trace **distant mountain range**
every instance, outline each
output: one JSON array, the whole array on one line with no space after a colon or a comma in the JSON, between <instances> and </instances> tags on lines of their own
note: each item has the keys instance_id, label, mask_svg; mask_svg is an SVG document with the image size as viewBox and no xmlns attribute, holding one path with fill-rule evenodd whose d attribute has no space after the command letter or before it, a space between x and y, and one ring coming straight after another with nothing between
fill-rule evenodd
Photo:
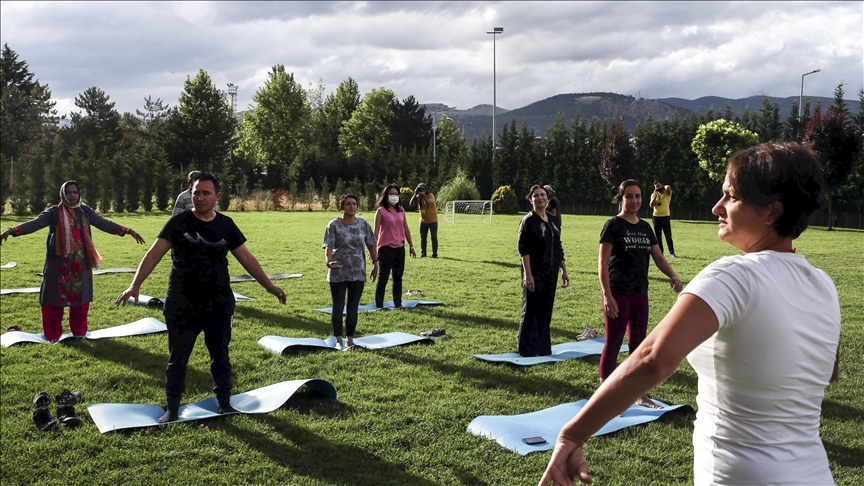
<instances>
[{"instance_id":1,"label":"distant mountain range","mask_svg":"<svg viewBox=\"0 0 864 486\"><path fill-rule=\"evenodd\" d=\"M763 95L739 99L733 99L711 96L690 100L679 98L648 99L612 93L572 93L557 95L514 110L509 110L499 107L496 113L498 131L500 135L503 126L515 119L517 129L521 129L523 122L527 121L529 129L534 131L538 137L543 137L554 122L557 114L563 114L566 126L570 127L577 112L589 120L595 116L608 122L623 117L625 129L630 132L639 124L644 124L649 114L657 121L665 120L677 111L680 117L688 117L693 110L703 113L713 108L715 112L722 112L728 102L735 116L740 116L747 107L752 115L762 107ZM475 137L492 132L492 105L484 104L463 111L440 103L427 103L426 114L435 114L436 122L443 115L451 118L464 135L470 146ZM785 121L790 114L793 100L797 102L798 96L784 98L769 97L770 103L778 103L781 121ZM819 97L810 97L812 107L820 100L823 110L833 103L833 98ZM851 113L858 113L859 100L846 100Z\"/></svg>"}]
</instances>

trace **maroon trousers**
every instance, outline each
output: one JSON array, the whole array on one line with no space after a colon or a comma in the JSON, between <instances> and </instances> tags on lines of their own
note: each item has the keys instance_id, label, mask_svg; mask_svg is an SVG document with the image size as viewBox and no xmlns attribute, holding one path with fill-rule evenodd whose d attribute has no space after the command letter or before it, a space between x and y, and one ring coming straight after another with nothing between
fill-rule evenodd
<instances>
[{"instance_id":1,"label":"maroon trousers","mask_svg":"<svg viewBox=\"0 0 864 486\"><path fill-rule=\"evenodd\" d=\"M604 380L617 368L617 359L623 341L625 330L628 334L628 341L629 353L633 353L646 337L649 312L647 295L612 294L618 306L618 316L612 320L604 311L604 320L606 339L600 360L599 377Z\"/></svg>"},{"instance_id":2,"label":"maroon trousers","mask_svg":"<svg viewBox=\"0 0 864 486\"><path fill-rule=\"evenodd\" d=\"M64 313L64 307L50 306L41 306L43 330L46 340L55 340L60 338L63 332L62 320ZM71 331L74 336L83 336L87 333L88 327L87 317L89 310L89 302L78 306L69 306L69 323Z\"/></svg>"}]
</instances>

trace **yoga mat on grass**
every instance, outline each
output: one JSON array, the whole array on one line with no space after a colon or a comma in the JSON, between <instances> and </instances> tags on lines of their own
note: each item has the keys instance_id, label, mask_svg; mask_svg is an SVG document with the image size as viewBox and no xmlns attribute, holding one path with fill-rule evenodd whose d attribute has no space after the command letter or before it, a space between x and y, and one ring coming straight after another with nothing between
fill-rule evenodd
<instances>
[{"instance_id":1,"label":"yoga mat on grass","mask_svg":"<svg viewBox=\"0 0 864 486\"><path fill-rule=\"evenodd\" d=\"M164 298L159 298L139 293L137 304L134 298L131 297L127 299L127 304L157 308L164 308ZM236 302L245 301L251 301L256 299L247 297L233 291L233 294Z\"/></svg>"},{"instance_id":2,"label":"yoga mat on grass","mask_svg":"<svg viewBox=\"0 0 864 486\"><path fill-rule=\"evenodd\" d=\"M335 400L338 396L335 387L330 383L321 379L307 379L281 382L230 397L230 403L238 411L235 413L256 414L269 413L283 406L304 385L309 396L317 396ZM161 425L155 421L164 414L163 406L144 404L94 404L87 407L88 412L101 433L125 429L149 427ZM215 396L180 407L178 420L172 423L198 420L233 414L218 414L218 400Z\"/></svg>"},{"instance_id":3,"label":"yoga mat on grass","mask_svg":"<svg viewBox=\"0 0 864 486\"><path fill-rule=\"evenodd\" d=\"M564 343L552 346L552 354L547 356L527 357L523 357L514 352L499 354L479 354L471 355L476 358L485 361L498 363L502 362L522 366L530 366L543 363L558 362L573 359L577 359L589 356L601 354L605 342L605 338L599 337L583 341ZM627 345L623 344L619 352L626 352L630 350Z\"/></svg>"},{"instance_id":4,"label":"yoga mat on grass","mask_svg":"<svg viewBox=\"0 0 864 486\"><path fill-rule=\"evenodd\" d=\"M127 268L112 268L110 269L97 269L92 271L92 275L112 274L119 273L135 273L137 269ZM45 276L40 272L36 272L35 275L40 276Z\"/></svg>"},{"instance_id":5,"label":"yoga mat on grass","mask_svg":"<svg viewBox=\"0 0 864 486\"><path fill-rule=\"evenodd\" d=\"M35 287L31 288L24 288L4 289L0 289L0 295L15 294L19 294L38 293L41 291L41 287Z\"/></svg>"},{"instance_id":6,"label":"yoga mat on grass","mask_svg":"<svg viewBox=\"0 0 864 486\"><path fill-rule=\"evenodd\" d=\"M92 340L97 339L123 337L149 334L163 332L167 332L167 326L157 319L151 317L147 317L128 324L87 332L82 338ZM0 343L3 347L7 347L21 343L44 343L48 342L43 333L36 334L19 331L10 331L0 335ZM70 333L65 333L59 338L57 342L75 337Z\"/></svg>"},{"instance_id":7,"label":"yoga mat on grass","mask_svg":"<svg viewBox=\"0 0 864 486\"><path fill-rule=\"evenodd\" d=\"M325 340L314 338L291 338L276 336L264 336L257 342L260 346L275 354L286 354L292 351L299 351L321 349L336 350L336 336L331 336ZM434 343L433 339L400 332L393 332L383 334L354 338L354 346L372 350L417 343L430 344ZM342 348L343 351L352 348Z\"/></svg>"},{"instance_id":8,"label":"yoga mat on grass","mask_svg":"<svg viewBox=\"0 0 864 486\"><path fill-rule=\"evenodd\" d=\"M419 300L403 300L402 303L403 308L413 308L417 306L433 306L444 305L440 302ZM358 307L358 312L365 312L376 311L377 307L375 302L371 302L371 303ZM331 307L327 308L312 309L327 314L332 314L334 308ZM395 305L393 301L384 302L384 308L392 310L396 309ZM347 315L347 308L343 310L343 315Z\"/></svg>"},{"instance_id":9,"label":"yoga mat on grass","mask_svg":"<svg viewBox=\"0 0 864 486\"><path fill-rule=\"evenodd\" d=\"M579 401L560 405L536 412L518 415L504 416L479 416L468 425L467 432L493 440L506 448L523 455L533 452L552 449L561 430L587 403L587 398ZM646 423L656 420L665 413L681 408L694 411L689 405L667 405L659 401L653 400L665 408L657 409L634 405L631 406L619 416L612 419L597 432L593 436L605 435L630 426ZM546 442L531 445L524 443L523 438L542 437Z\"/></svg>"},{"instance_id":10,"label":"yoga mat on grass","mask_svg":"<svg viewBox=\"0 0 864 486\"><path fill-rule=\"evenodd\" d=\"M275 280L295 278L299 278L303 276L302 274L268 274L267 277L271 280ZM255 281L255 278L250 275L239 275L230 277L230 283L245 282L251 281Z\"/></svg>"},{"instance_id":11,"label":"yoga mat on grass","mask_svg":"<svg viewBox=\"0 0 864 486\"><path fill-rule=\"evenodd\" d=\"M17 266L17 263L13 261L11 261L7 263L0 266L0 269L6 269L13 268Z\"/></svg>"}]
</instances>

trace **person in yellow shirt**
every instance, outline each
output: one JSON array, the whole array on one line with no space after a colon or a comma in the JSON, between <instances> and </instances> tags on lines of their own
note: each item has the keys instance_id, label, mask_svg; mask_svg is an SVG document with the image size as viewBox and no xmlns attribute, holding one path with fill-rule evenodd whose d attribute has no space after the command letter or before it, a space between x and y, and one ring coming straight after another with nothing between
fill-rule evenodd
<instances>
[{"instance_id":1,"label":"person in yellow shirt","mask_svg":"<svg viewBox=\"0 0 864 486\"><path fill-rule=\"evenodd\" d=\"M664 185L658 181L654 181L655 190L651 197L649 206L653 208L653 225L655 233L661 253L663 253L663 237L660 232L665 236L670 252L671 258L677 258L674 249L671 227L671 210L670 206L672 197L672 189L670 185Z\"/></svg>"},{"instance_id":2,"label":"person in yellow shirt","mask_svg":"<svg viewBox=\"0 0 864 486\"><path fill-rule=\"evenodd\" d=\"M427 236L431 231L432 249L432 258L438 258L438 244L437 231L438 227L437 208L435 197L424 183L420 183L416 188L412 197L409 202L410 207L418 206L420 215L421 253L421 258L427 257Z\"/></svg>"}]
</instances>

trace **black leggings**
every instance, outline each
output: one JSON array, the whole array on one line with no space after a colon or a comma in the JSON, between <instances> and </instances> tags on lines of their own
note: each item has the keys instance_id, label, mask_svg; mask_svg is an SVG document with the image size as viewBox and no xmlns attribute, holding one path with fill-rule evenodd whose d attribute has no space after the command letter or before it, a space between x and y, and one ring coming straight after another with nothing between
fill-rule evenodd
<instances>
[{"instance_id":1,"label":"black leggings","mask_svg":"<svg viewBox=\"0 0 864 486\"><path fill-rule=\"evenodd\" d=\"M346 314L345 327L347 337L354 337L356 326L358 319L358 307L363 292L365 281L346 281L344 282L331 282L330 287L333 305L333 311L331 315L331 323L334 337L342 337L343 319L343 308ZM346 306L346 291L347 293L347 309Z\"/></svg>"},{"instance_id":2,"label":"black leggings","mask_svg":"<svg viewBox=\"0 0 864 486\"><path fill-rule=\"evenodd\" d=\"M381 309L384 305L384 299L387 283L392 269L393 281L392 290L394 306L399 307L402 303L402 280L405 264L405 250L404 246L397 248L385 246L378 249L378 254L380 265L378 280L375 295L376 306Z\"/></svg>"}]
</instances>

